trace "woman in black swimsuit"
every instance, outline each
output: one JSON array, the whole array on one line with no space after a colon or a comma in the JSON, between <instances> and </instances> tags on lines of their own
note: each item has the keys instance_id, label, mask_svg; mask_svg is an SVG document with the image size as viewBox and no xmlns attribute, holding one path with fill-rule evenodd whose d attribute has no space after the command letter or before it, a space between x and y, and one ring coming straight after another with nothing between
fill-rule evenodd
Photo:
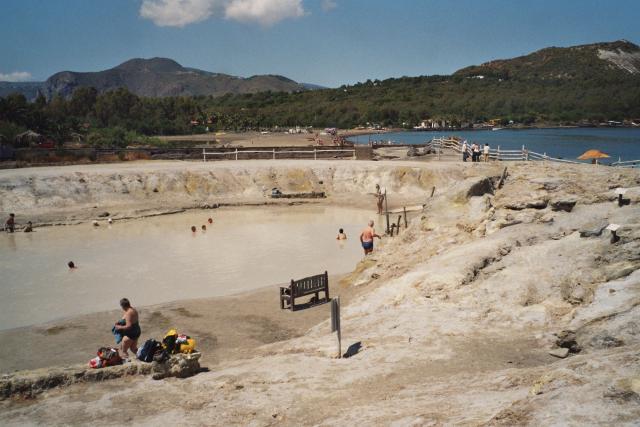
<instances>
[{"instance_id":1,"label":"woman in black swimsuit","mask_svg":"<svg viewBox=\"0 0 640 427\"><path fill-rule=\"evenodd\" d=\"M115 327L123 336L121 345L122 357L126 359L128 356L128 350L131 349L135 356L138 349L137 342L141 334L141 329L139 325L138 312L131 306L129 301L126 297L120 300L120 306L124 312L123 319L125 323L124 325L116 324Z\"/></svg>"}]
</instances>

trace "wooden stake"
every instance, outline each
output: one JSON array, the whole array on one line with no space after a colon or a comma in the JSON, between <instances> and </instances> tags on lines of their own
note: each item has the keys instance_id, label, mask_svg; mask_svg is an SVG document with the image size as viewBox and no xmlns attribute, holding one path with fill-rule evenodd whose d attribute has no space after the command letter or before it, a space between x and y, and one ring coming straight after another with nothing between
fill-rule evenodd
<instances>
[{"instance_id":1,"label":"wooden stake","mask_svg":"<svg viewBox=\"0 0 640 427\"><path fill-rule=\"evenodd\" d=\"M390 231L389 215L388 206L387 196L386 187L385 189L384 198L385 204L386 222L386 232L389 233Z\"/></svg>"},{"instance_id":2,"label":"wooden stake","mask_svg":"<svg viewBox=\"0 0 640 427\"><path fill-rule=\"evenodd\" d=\"M407 220L406 207L403 207L404 216L404 220L405 230L407 227Z\"/></svg>"},{"instance_id":3,"label":"wooden stake","mask_svg":"<svg viewBox=\"0 0 640 427\"><path fill-rule=\"evenodd\" d=\"M433 197L435 192L436 187L434 186L432 187L431 196L429 197Z\"/></svg>"},{"instance_id":4,"label":"wooden stake","mask_svg":"<svg viewBox=\"0 0 640 427\"><path fill-rule=\"evenodd\" d=\"M331 328L332 332L337 332L337 342L338 358L342 358L341 347L341 336L340 313L340 298L338 297L331 300Z\"/></svg>"}]
</instances>

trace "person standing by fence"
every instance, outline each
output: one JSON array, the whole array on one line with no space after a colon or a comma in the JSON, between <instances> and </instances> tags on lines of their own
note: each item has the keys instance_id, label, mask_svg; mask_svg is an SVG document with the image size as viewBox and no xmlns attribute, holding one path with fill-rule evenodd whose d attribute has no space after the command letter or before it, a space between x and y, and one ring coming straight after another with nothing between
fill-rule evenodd
<instances>
[{"instance_id":1,"label":"person standing by fence","mask_svg":"<svg viewBox=\"0 0 640 427\"><path fill-rule=\"evenodd\" d=\"M468 147L467 142L468 141L464 140L462 146L462 158L463 162L466 162L468 157Z\"/></svg>"},{"instance_id":2,"label":"person standing by fence","mask_svg":"<svg viewBox=\"0 0 640 427\"><path fill-rule=\"evenodd\" d=\"M489 160L490 147L488 143L485 143L483 150L483 158L484 162L488 162Z\"/></svg>"}]
</instances>

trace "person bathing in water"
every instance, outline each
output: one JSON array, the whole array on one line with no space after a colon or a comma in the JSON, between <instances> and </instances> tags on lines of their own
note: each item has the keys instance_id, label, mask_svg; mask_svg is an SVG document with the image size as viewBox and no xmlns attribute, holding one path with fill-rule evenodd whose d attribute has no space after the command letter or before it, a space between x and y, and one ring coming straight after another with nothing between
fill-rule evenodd
<instances>
[{"instance_id":1,"label":"person bathing in water","mask_svg":"<svg viewBox=\"0 0 640 427\"><path fill-rule=\"evenodd\" d=\"M339 230L338 236L337 234L336 240L346 240L347 238L346 234L345 234L343 229L341 227Z\"/></svg>"},{"instance_id":2,"label":"person bathing in water","mask_svg":"<svg viewBox=\"0 0 640 427\"><path fill-rule=\"evenodd\" d=\"M115 323L115 329L120 332L123 337L121 345L121 355L124 359L128 359L128 350L131 349L135 357L138 349L137 342L141 334L141 329L139 325L139 319L137 310L132 307L129 300L123 297L120 301L120 305L124 313L122 319L124 321L124 325L120 324L122 322Z\"/></svg>"},{"instance_id":3,"label":"person bathing in water","mask_svg":"<svg viewBox=\"0 0 640 427\"><path fill-rule=\"evenodd\" d=\"M367 227L361 232L360 239L361 243L364 250L364 254L367 255L373 251L374 241L375 236L380 239L382 237L375 233L374 225L374 221L370 220Z\"/></svg>"}]
</instances>

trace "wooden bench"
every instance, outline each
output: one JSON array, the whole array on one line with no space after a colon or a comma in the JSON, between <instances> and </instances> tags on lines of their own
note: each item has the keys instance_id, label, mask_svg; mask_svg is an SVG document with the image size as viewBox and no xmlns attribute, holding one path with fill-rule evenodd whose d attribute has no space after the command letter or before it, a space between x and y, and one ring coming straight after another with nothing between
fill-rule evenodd
<instances>
[{"instance_id":1,"label":"wooden bench","mask_svg":"<svg viewBox=\"0 0 640 427\"><path fill-rule=\"evenodd\" d=\"M329 292L329 284L327 271L322 274L308 277L298 280L291 280L291 284L287 287L280 287L280 301L281 309L289 308L293 312L295 309L295 302L297 298L308 295L315 294L315 300L319 302L319 292L323 291L325 295L324 303L330 301ZM289 306L285 308L285 300Z\"/></svg>"}]
</instances>

